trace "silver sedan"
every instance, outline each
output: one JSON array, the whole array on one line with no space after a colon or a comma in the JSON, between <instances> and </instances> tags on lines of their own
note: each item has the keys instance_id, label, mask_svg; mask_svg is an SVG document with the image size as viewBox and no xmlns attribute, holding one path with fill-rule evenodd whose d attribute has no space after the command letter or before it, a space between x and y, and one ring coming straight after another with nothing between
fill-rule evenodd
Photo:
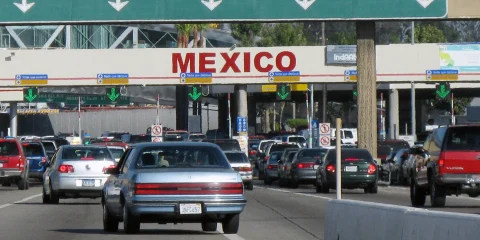
<instances>
[{"instance_id":1,"label":"silver sedan","mask_svg":"<svg viewBox=\"0 0 480 240\"><path fill-rule=\"evenodd\" d=\"M234 234L238 231L240 219L240 213L244 210L246 203L242 178L239 173L233 170L225 155L217 145L211 143L195 142L166 142L162 143L143 143L134 145L126 151L120 160L117 168L107 170L107 174L111 174L104 186L102 199L103 213L103 225L106 232L118 232L119 222L123 222L124 231L129 234L140 232L140 223L201 223L203 231L216 231L217 223L221 222L224 234Z\"/></svg>"},{"instance_id":2,"label":"silver sedan","mask_svg":"<svg viewBox=\"0 0 480 240\"><path fill-rule=\"evenodd\" d=\"M98 146L88 146L66 145L60 147L55 153L50 161L45 163L47 168L43 176L43 184L42 199L44 203L58 204L59 199L72 198L96 198L101 197L103 186L108 177L105 173L107 169L116 167L116 163L110 151L106 147Z\"/></svg>"}]
</instances>

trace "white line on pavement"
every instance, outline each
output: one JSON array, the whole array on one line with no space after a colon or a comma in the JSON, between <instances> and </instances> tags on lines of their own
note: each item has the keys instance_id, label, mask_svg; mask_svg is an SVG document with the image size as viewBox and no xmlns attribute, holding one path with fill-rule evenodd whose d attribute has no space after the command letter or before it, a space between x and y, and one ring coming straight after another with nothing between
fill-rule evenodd
<instances>
[{"instance_id":1,"label":"white line on pavement","mask_svg":"<svg viewBox=\"0 0 480 240\"><path fill-rule=\"evenodd\" d=\"M224 234L222 229L222 225L223 224L219 223L217 225L217 231L225 236L227 239L232 240L245 240L245 239L241 237L236 234Z\"/></svg>"},{"instance_id":2,"label":"white line on pavement","mask_svg":"<svg viewBox=\"0 0 480 240\"><path fill-rule=\"evenodd\" d=\"M297 195L312 197L326 200L330 200L334 198L327 197L316 195L311 194L299 193L294 193Z\"/></svg>"},{"instance_id":3,"label":"white line on pavement","mask_svg":"<svg viewBox=\"0 0 480 240\"><path fill-rule=\"evenodd\" d=\"M34 195L23 199L15 202L6 204L0 205L0 209L5 208L9 206L13 206L12 205L25 202L38 197L42 196L42 194L36 194L38 195Z\"/></svg>"}]
</instances>

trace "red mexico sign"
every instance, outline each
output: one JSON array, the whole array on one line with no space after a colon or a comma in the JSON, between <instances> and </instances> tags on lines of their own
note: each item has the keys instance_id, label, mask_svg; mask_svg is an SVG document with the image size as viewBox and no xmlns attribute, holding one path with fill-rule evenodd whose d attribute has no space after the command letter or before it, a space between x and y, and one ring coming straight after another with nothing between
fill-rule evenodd
<instances>
[{"instance_id":1,"label":"red mexico sign","mask_svg":"<svg viewBox=\"0 0 480 240\"><path fill-rule=\"evenodd\" d=\"M271 71L276 71L287 72L295 70L297 63L297 59L295 55L292 51L281 51L277 53L272 53L268 51L248 52L226 52L202 52L188 53L173 52L171 56L172 60L172 73L192 73L196 72L213 73L226 73L230 72L237 73L247 73L254 72L267 73Z\"/></svg>"}]
</instances>

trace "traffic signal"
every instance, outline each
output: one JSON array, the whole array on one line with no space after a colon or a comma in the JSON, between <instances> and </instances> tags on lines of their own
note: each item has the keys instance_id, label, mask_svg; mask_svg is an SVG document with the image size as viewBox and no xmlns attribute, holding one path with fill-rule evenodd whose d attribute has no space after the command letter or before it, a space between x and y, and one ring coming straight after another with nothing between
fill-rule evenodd
<instances>
[{"instance_id":1,"label":"traffic signal","mask_svg":"<svg viewBox=\"0 0 480 240\"><path fill-rule=\"evenodd\" d=\"M449 101L450 100L451 92L450 84L447 82L440 82L436 87L436 96L437 100L445 101Z\"/></svg>"},{"instance_id":2,"label":"traffic signal","mask_svg":"<svg viewBox=\"0 0 480 240\"><path fill-rule=\"evenodd\" d=\"M289 85L285 84L282 84L277 86L276 96L276 100L279 101L290 101L291 99L291 88Z\"/></svg>"},{"instance_id":3,"label":"traffic signal","mask_svg":"<svg viewBox=\"0 0 480 240\"><path fill-rule=\"evenodd\" d=\"M24 88L23 91L24 101L27 102L34 102L36 98L37 100L38 94L38 88Z\"/></svg>"},{"instance_id":4,"label":"traffic signal","mask_svg":"<svg viewBox=\"0 0 480 240\"><path fill-rule=\"evenodd\" d=\"M358 93L357 87L356 83L353 87L352 92L353 101L355 102L357 101Z\"/></svg>"},{"instance_id":5,"label":"traffic signal","mask_svg":"<svg viewBox=\"0 0 480 240\"><path fill-rule=\"evenodd\" d=\"M194 86L189 86L188 91L188 96L191 101L200 101L202 96L202 87L198 85L192 85Z\"/></svg>"},{"instance_id":6,"label":"traffic signal","mask_svg":"<svg viewBox=\"0 0 480 240\"><path fill-rule=\"evenodd\" d=\"M111 101L112 102L117 102L117 100L121 95L120 90L121 89L116 87L112 87L110 88L106 88L106 95L107 99Z\"/></svg>"}]
</instances>

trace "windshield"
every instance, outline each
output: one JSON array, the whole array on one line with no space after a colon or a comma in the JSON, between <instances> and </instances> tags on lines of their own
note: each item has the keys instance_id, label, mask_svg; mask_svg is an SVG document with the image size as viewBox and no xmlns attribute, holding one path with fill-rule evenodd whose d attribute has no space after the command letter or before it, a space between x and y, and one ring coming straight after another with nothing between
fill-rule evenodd
<instances>
[{"instance_id":1,"label":"windshield","mask_svg":"<svg viewBox=\"0 0 480 240\"><path fill-rule=\"evenodd\" d=\"M148 168L148 169L155 168L230 168L227 159L224 158L222 153L213 147L175 146L171 146L167 147L163 146L156 146L154 147L148 147L143 149L139 154L136 162L136 166L141 169Z\"/></svg>"},{"instance_id":2,"label":"windshield","mask_svg":"<svg viewBox=\"0 0 480 240\"><path fill-rule=\"evenodd\" d=\"M240 145L239 144L237 140L207 140L204 142L208 142L213 143L217 145L224 151L241 151Z\"/></svg>"},{"instance_id":3,"label":"windshield","mask_svg":"<svg viewBox=\"0 0 480 240\"><path fill-rule=\"evenodd\" d=\"M342 162L366 162L373 161L372 157L368 151L364 149L342 149L341 152L341 158ZM336 160L336 151L334 150L328 152L327 159L328 162L335 162Z\"/></svg>"},{"instance_id":4,"label":"windshield","mask_svg":"<svg viewBox=\"0 0 480 240\"><path fill-rule=\"evenodd\" d=\"M23 143L24 152L26 157L42 157L46 156L43 154L45 154L43 150L41 145L37 143L33 144L29 143Z\"/></svg>"},{"instance_id":5,"label":"windshield","mask_svg":"<svg viewBox=\"0 0 480 240\"><path fill-rule=\"evenodd\" d=\"M298 159L305 158L309 158L322 159L325 155L327 153L327 149L304 149L300 151L297 157Z\"/></svg>"},{"instance_id":6,"label":"windshield","mask_svg":"<svg viewBox=\"0 0 480 240\"><path fill-rule=\"evenodd\" d=\"M53 142L42 142L43 145L46 151L51 151L49 152L54 151L52 152L56 151L55 146Z\"/></svg>"},{"instance_id":7,"label":"windshield","mask_svg":"<svg viewBox=\"0 0 480 240\"><path fill-rule=\"evenodd\" d=\"M281 157L283 153L284 152L272 152L274 153L270 154L270 157L268 161L269 164L273 163L277 163L278 161Z\"/></svg>"},{"instance_id":8,"label":"windshield","mask_svg":"<svg viewBox=\"0 0 480 240\"><path fill-rule=\"evenodd\" d=\"M63 150L62 155L62 159L69 161L84 160L113 160L112 156L108 150L107 148L88 148L85 147L81 148L67 148Z\"/></svg>"},{"instance_id":9,"label":"windshield","mask_svg":"<svg viewBox=\"0 0 480 240\"><path fill-rule=\"evenodd\" d=\"M0 142L0 156L16 156L20 155L19 151L18 150L17 144L14 142L6 141L8 142Z\"/></svg>"},{"instance_id":10,"label":"windshield","mask_svg":"<svg viewBox=\"0 0 480 240\"><path fill-rule=\"evenodd\" d=\"M444 150L459 151L463 150L464 151L480 151L480 136L478 133L478 127L471 127L454 127L450 128L448 134L444 148Z\"/></svg>"},{"instance_id":11,"label":"windshield","mask_svg":"<svg viewBox=\"0 0 480 240\"><path fill-rule=\"evenodd\" d=\"M110 151L115 159L117 159L121 158L122 154L123 156L124 150L123 148L109 148Z\"/></svg>"},{"instance_id":12,"label":"windshield","mask_svg":"<svg viewBox=\"0 0 480 240\"><path fill-rule=\"evenodd\" d=\"M266 148L274 142L275 141L264 141L262 142L261 142L259 146L259 150L264 151L265 151Z\"/></svg>"},{"instance_id":13,"label":"windshield","mask_svg":"<svg viewBox=\"0 0 480 240\"><path fill-rule=\"evenodd\" d=\"M227 158L230 163L249 163L247 156L246 157L245 153L225 153L225 154Z\"/></svg>"},{"instance_id":14,"label":"windshield","mask_svg":"<svg viewBox=\"0 0 480 240\"><path fill-rule=\"evenodd\" d=\"M306 139L303 137L290 137L289 140L289 142L304 143L306 142Z\"/></svg>"},{"instance_id":15,"label":"windshield","mask_svg":"<svg viewBox=\"0 0 480 240\"><path fill-rule=\"evenodd\" d=\"M272 145L270 149L270 152L278 151L282 151L288 148L297 148L297 149L299 148L298 145L294 144L274 144L276 145Z\"/></svg>"}]
</instances>

